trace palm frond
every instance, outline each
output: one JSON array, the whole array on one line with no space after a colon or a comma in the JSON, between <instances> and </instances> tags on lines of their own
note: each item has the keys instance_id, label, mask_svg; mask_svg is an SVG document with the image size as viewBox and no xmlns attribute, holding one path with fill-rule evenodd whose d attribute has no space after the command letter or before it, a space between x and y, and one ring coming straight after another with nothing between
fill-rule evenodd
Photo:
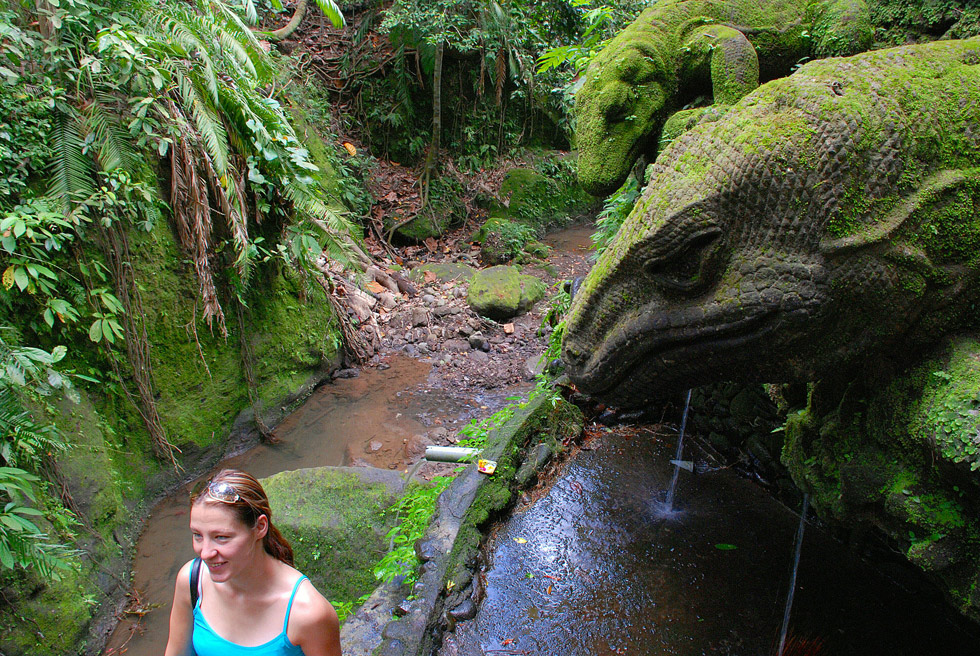
<instances>
[{"instance_id":1,"label":"palm frond","mask_svg":"<svg viewBox=\"0 0 980 656\"><path fill-rule=\"evenodd\" d=\"M94 137L94 144L98 153L98 162L102 170L109 171L120 167L130 173L136 172L139 165L139 158L135 152L128 134L119 123L119 115L107 108L117 101L98 91L95 95L95 101L88 104L84 111L85 127Z\"/></svg>"},{"instance_id":2,"label":"palm frond","mask_svg":"<svg viewBox=\"0 0 980 656\"><path fill-rule=\"evenodd\" d=\"M201 65L185 67L186 73L195 79L195 86L206 89L215 105L218 99L218 82L217 71L211 56L209 40L212 36L206 26L202 25L202 17L198 14L172 3L165 3L160 9L160 32L167 40L171 40L182 49L194 60L200 61Z\"/></svg>"},{"instance_id":3,"label":"palm frond","mask_svg":"<svg viewBox=\"0 0 980 656\"><path fill-rule=\"evenodd\" d=\"M316 0L317 5L326 17L330 20L334 27L339 28L346 26L346 21L338 5L332 0Z\"/></svg>"},{"instance_id":4,"label":"palm frond","mask_svg":"<svg viewBox=\"0 0 980 656\"><path fill-rule=\"evenodd\" d=\"M56 116L53 127L52 141L53 147L53 161L51 166L49 187L47 193L59 201L66 212L74 199L91 196L94 192L93 179L94 170L90 159L83 154L84 142L79 130L79 122L76 115L61 110Z\"/></svg>"},{"instance_id":5,"label":"palm frond","mask_svg":"<svg viewBox=\"0 0 980 656\"><path fill-rule=\"evenodd\" d=\"M187 78L182 78L178 85L180 98L185 115L193 120L194 128L200 136L208 153L213 160L215 168L220 175L224 175L228 160L228 150L227 135L221 121L212 108L200 97L197 87Z\"/></svg>"}]
</instances>

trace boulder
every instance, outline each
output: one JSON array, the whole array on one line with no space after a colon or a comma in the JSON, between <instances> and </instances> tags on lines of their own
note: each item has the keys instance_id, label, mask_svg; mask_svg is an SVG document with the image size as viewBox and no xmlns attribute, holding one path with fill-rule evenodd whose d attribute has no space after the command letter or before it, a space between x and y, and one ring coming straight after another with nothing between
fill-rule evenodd
<instances>
[{"instance_id":1,"label":"boulder","mask_svg":"<svg viewBox=\"0 0 980 656\"><path fill-rule=\"evenodd\" d=\"M546 289L545 283L536 277L523 274L515 266L496 266L477 272L471 282L467 299L470 306L476 313L496 321L505 321L529 309L536 302L544 297Z\"/></svg>"},{"instance_id":2,"label":"boulder","mask_svg":"<svg viewBox=\"0 0 980 656\"><path fill-rule=\"evenodd\" d=\"M375 589L377 583L372 570L388 546L385 536L394 519L393 514L384 512L398 499L404 485L400 473L371 467L321 467L282 472L261 481L270 499L276 525L293 547L296 565L329 600L353 601Z\"/></svg>"}]
</instances>

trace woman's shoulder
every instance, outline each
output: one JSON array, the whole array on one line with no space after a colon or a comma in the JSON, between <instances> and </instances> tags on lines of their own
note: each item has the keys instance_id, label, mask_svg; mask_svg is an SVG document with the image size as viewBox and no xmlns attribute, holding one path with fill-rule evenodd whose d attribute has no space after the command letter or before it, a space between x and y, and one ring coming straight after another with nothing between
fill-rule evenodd
<instances>
[{"instance_id":1,"label":"woman's shoulder","mask_svg":"<svg viewBox=\"0 0 980 656\"><path fill-rule=\"evenodd\" d=\"M324 622L337 621L337 616L332 606L327 600L316 588L309 578L297 572L293 602L291 612L291 617L295 617L299 623L306 625L318 625Z\"/></svg>"}]
</instances>

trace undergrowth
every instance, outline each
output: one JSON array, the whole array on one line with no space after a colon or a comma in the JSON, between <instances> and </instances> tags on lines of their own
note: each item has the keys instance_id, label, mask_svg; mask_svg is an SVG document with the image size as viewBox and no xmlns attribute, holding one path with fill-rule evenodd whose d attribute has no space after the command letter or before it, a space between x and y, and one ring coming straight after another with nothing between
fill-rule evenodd
<instances>
[{"instance_id":1,"label":"undergrowth","mask_svg":"<svg viewBox=\"0 0 980 656\"><path fill-rule=\"evenodd\" d=\"M375 577L380 581L389 582L399 576L404 576L403 585L412 586L417 580L419 561L413 545L422 538L429 525L434 512L437 499L453 480L451 477L438 476L433 478L431 486L418 485L410 489L388 512L394 512L399 521L387 534L390 546L388 553L383 557L374 570Z\"/></svg>"}]
</instances>

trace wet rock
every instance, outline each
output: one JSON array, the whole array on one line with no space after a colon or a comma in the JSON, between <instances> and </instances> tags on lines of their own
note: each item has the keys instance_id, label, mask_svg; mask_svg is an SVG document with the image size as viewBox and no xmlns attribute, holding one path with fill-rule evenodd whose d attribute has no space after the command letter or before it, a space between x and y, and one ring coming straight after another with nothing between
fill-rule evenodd
<instances>
[{"instance_id":1,"label":"wet rock","mask_svg":"<svg viewBox=\"0 0 980 656\"><path fill-rule=\"evenodd\" d=\"M474 333L474 328L467 323L459 327L457 332L464 337L468 337Z\"/></svg>"},{"instance_id":2,"label":"wet rock","mask_svg":"<svg viewBox=\"0 0 980 656\"><path fill-rule=\"evenodd\" d=\"M372 440L368 446L369 451L376 452L383 448L383 443L376 440Z\"/></svg>"},{"instance_id":3,"label":"wet rock","mask_svg":"<svg viewBox=\"0 0 980 656\"><path fill-rule=\"evenodd\" d=\"M490 351L490 341L480 332L476 332L469 336L468 341L470 347L477 350L486 351Z\"/></svg>"},{"instance_id":4,"label":"wet rock","mask_svg":"<svg viewBox=\"0 0 980 656\"><path fill-rule=\"evenodd\" d=\"M423 563L428 562L438 557L441 553L439 546L435 540L430 539L428 540L421 540L415 543L415 551L419 561Z\"/></svg>"},{"instance_id":5,"label":"wet rock","mask_svg":"<svg viewBox=\"0 0 980 656\"><path fill-rule=\"evenodd\" d=\"M472 599L466 599L447 613L448 615L457 621L469 620L476 616L477 607Z\"/></svg>"},{"instance_id":6,"label":"wet rock","mask_svg":"<svg viewBox=\"0 0 980 656\"><path fill-rule=\"evenodd\" d=\"M460 339L451 339L446 341L443 345L443 349L451 353L456 352L464 352L469 351L470 347L468 342Z\"/></svg>"},{"instance_id":7,"label":"wet rock","mask_svg":"<svg viewBox=\"0 0 980 656\"><path fill-rule=\"evenodd\" d=\"M433 310L433 314L437 317L441 318L446 316L450 316L458 314L462 312L461 308L455 307L456 306L442 305L444 306L437 307Z\"/></svg>"},{"instance_id":8,"label":"wet rock","mask_svg":"<svg viewBox=\"0 0 980 656\"><path fill-rule=\"evenodd\" d=\"M530 483L536 476L539 471L549 462L553 454L551 447L547 444L541 442L531 449L526 459L518 471L515 479L518 485L523 487Z\"/></svg>"},{"instance_id":9,"label":"wet rock","mask_svg":"<svg viewBox=\"0 0 980 656\"><path fill-rule=\"evenodd\" d=\"M404 444L403 448L405 457L413 462L421 458L425 455L426 446L432 445L435 443L429 434L423 433L423 434L411 436Z\"/></svg>"},{"instance_id":10,"label":"wet rock","mask_svg":"<svg viewBox=\"0 0 980 656\"><path fill-rule=\"evenodd\" d=\"M359 376L360 372L357 368L348 368L346 369L340 369L336 371L332 374L332 379L344 379L355 378Z\"/></svg>"},{"instance_id":11,"label":"wet rock","mask_svg":"<svg viewBox=\"0 0 980 656\"><path fill-rule=\"evenodd\" d=\"M401 349L405 354L415 358L418 354L418 349L414 345L410 344L405 344Z\"/></svg>"}]
</instances>

